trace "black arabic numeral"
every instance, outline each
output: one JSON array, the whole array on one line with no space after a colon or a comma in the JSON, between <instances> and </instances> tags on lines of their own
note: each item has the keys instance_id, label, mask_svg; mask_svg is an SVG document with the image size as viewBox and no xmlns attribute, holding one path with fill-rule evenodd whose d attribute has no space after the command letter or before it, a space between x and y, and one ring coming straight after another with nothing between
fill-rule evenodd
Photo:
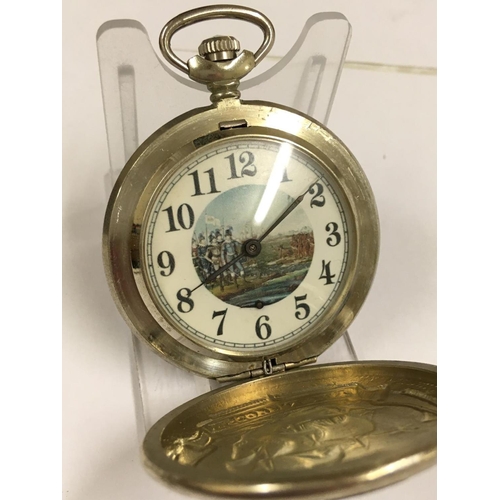
<instances>
[{"instance_id":1,"label":"black arabic numeral","mask_svg":"<svg viewBox=\"0 0 500 500\"><path fill-rule=\"evenodd\" d=\"M191 229L194 223L194 214L193 210L190 205L184 203L180 205L177 211L177 218L180 225L183 229ZM189 223L187 224L185 223L184 216L184 207L186 208L188 217L189 219Z\"/></svg>"},{"instance_id":2,"label":"black arabic numeral","mask_svg":"<svg viewBox=\"0 0 500 500\"><path fill-rule=\"evenodd\" d=\"M331 261L325 264L325 260L322 260L322 271L320 276L319 279L325 279L325 285L329 285L333 284L333 278L337 275L333 274L332 276L330 269Z\"/></svg>"},{"instance_id":3,"label":"black arabic numeral","mask_svg":"<svg viewBox=\"0 0 500 500\"><path fill-rule=\"evenodd\" d=\"M306 294L302 296L293 297L295 298L295 306L297 311L295 313L295 317L300 320L304 320L309 316L310 312L310 308L308 304L306 303L298 303L307 299L307 294ZM299 311L299 309L303 309L303 314L301 317L301 311Z\"/></svg>"},{"instance_id":4,"label":"black arabic numeral","mask_svg":"<svg viewBox=\"0 0 500 500\"><path fill-rule=\"evenodd\" d=\"M218 193L221 191L218 191L216 187L215 180L214 169L212 168L208 170L203 173L208 173L209 177L210 188L210 192L208 194Z\"/></svg>"},{"instance_id":5,"label":"black arabic numeral","mask_svg":"<svg viewBox=\"0 0 500 500\"><path fill-rule=\"evenodd\" d=\"M189 175L192 176L194 184L195 192L195 194L191 196L199 196L204 194L205 193L201 192L199 177L198 171L195 171L187 175Z\"/></svg>"},{"instance_id":6,"label":"black arabic numeral","mask_svg":"<svg viewBox=\"0 0 500 500\"><path fill-rule=\"evenodd\" d=\"M186 288L183 288L178 291L176 296L179 301L177 307L178 311L182 313L186 313L191 312L194 307L194 301L190 298L191 294L190 290Z\"/></svg>"},{"instance_id":7,"label":"black arabic numeral","mask_svg":"<svg viewBox=\"0 0 500 500\"><path fill-rule=\"evenodd\" d=\"M185 203L181 204L177 210L177 221L180 226L184 229L189 229L193 226L194 222L194 214L193 210L190 205ZM180 230L176 226L173 213L173 209L171 206L161 210L167 212L168 217L169 229L164 232L171 232ZM187 224L185 218L186 214L188 218L188 222Z\"/></svg>"},{"instance_id":8,"label":"black arabic numeral","mask_svg":"<svg viewBox=\"0 0 500 500\"><path fill-rule=\"evenodd\" d=\"M233 153L224 159L228 159L230 164L231 176L231 177L227 179L235 179L239 178L236 171L236 167L234 153Z\"/></svg>"},{"instance_id":9,"label":"black arabic numeral","mask_svg":"<svg viewBox=\"0 0 500 500\"><path fill-rule=\"evenodd\" d=\"M167 251L163 251L158 254L157 260L158 266L163 269L159 272L163 276L170 276L174 272L175 266L175 260L171 252Z\"/></svg>"},{"instance_id":10,"label":"black arabic numeral","mask_svg":"<svg viewBox=\"0 0 500 500\"><path fill-rule=\"evenodd\" d=\"M180 230L175 226L174 216L173 215L173 210L171 206L167 208L162 210L163 211L167 212L169 225L169 229L165 232L171 232Z\"/></svg>"},{"instance_id":11,"label":"black arabic numeral","mask_svg":"<svg viewBox=\"0 0 500 500\"><path fill-rule=\"evenodd\" d=\"M240 154L239 159L239 163L244 164L241 170L241 174L242 175L238 176L237 171L235 157L234 153L224 158L229 160L230 168L230 172L231 176L227 179L235 179L240 178L244 176L255 176L257 172L257 168L254 164L255 157L253 153L249 151L245 151Z\"/></svg>"},{"instance_id":12,"label":"black arabic numeral","mask_svg":"<svg viewBox=\"0 0 500 500\"><path fill-rule=\"evenodd\" d=\"M263 322L262 324L261 321L263 319L268 322L270 318L266 315L262 315L264 316L259 317L256 323L255 330L257 335L260 339L265 340L269 338L272 330L270 324ZM265 333L263 333L263 330L265 330Z\"/></svg>"},{"instance_id":13,"label":"black arabic numeral","mask_svg":"<svg viewBox=\"0 0 500 500\"><path fill-rule=\"evenodd\" d=\"M318 182L314 184L313 184L309 190L309 193L313 195L312 200L311 198L310 204L311 208L314 206L323 207L325 204L325 199L323 195L322 194L324 190L323 185ZM315 187L316 189L317 187L317 193L316 191Z\"/></svg>"},{"instance_id":14,"label":"black arabic numeral","mask_svg":"<svg viewBox=\"0 0 500 500\"><path fill-rule=\"evenodd\" d=\"M287 170L286 165L283 172L283 176L281 182L281 183L285 182L289 182L292 180L290 179L289 179L287 174Z\"/></svg>"},{"instance_id":15,"label":"black arabic numeral","mask_svg":"<svg viewBox=\"0 0 500 500\"><path fill-rule=\"evenodd\" d=\"M249 151L245 151L240 155L239 159L240 163L244 163L246 161L245 165L243 167L241 172L241 176L250 176L252 177L256 175L257 169L254 163L254 154Z\"/></svg>"},{"instance_id":16,"label":"black arabic numeral","mask_svg":"<svg viewBox=\"0 0 500 500\"><path fill-rule=\"evenodd\" d=\"M338 230L339 227L337 223L333 222L330 222L326 225L325 230L330 234L328 235L332 237L327 238L326 242L329 246L333 247L337 246L340 242L341 240L341 236ZM332 238L334 236L335 240Z\"/></svg>"},{"instance_id":17,"label":"black arabic numeral","mask_svg":"<svg viewBox=\"0 0 500 500\"><path fill-rule=\"evenodd\" d=\"M217 190L215 180L214 169L212 168L203 173L208 174L209 178L210 187L210 191L207 193L202 192L201 189L199 175L198 171L195 171L189 174L193 178L195 193L191 196L198 196L206 194L212 194L221 192Z\"/></svg>"},{"instance_id":18,"label":"black arabic numeral","mask_svg":"<svg viewBox=\"0 0 500 500\"><path fill-rule=\"evenodd\" d=\"M212 316L212 320L219 316L223 316L218 327L217 334L218 336L223 334L223 327L226 315L228 309L223 310L219 311L214 311Z\"/></svg>"}]
</instances>

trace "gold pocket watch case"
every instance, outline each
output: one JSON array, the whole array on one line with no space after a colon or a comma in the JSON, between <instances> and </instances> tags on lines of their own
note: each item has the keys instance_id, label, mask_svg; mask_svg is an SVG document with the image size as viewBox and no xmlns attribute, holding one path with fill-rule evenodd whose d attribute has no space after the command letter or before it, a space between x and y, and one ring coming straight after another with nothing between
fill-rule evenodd
<instances>
[{"instance_id":1,"label":"gold pocket watch case","mask_svg":"<svg viewBox=\"0 0 500 500\"><path fill-rule=\"evenodd\" d=\"M164 359L206 377L237 384L199 397L163 417L148 433L144 442L145 463L154 474L172 485L218 497L281 497L336 498L382 486L400 479L432 463L436 453L436 367L411 363L362 362L305 368L346 331L365 300L375 274L379 245L379 226L375 202L367 178L351 152L331 131L309 116L276 103L240 100L239 82L265 57L274 42L274 30L268 18L251 9L227 5L201 8L181 14L167 23L160 36L160 47L167 61L210 89L212 105L187 112L164 125L139 147L122 170L111 195L104 223L103 253L106 273L115 302L132 331ZM218 36L202 41L198 55L184 62L171 50L170 39L176 31L197 22L224 17L241 19L257 24L265 37L255 54L241 49L235 37Z\"/></svg>"}]
</instances>

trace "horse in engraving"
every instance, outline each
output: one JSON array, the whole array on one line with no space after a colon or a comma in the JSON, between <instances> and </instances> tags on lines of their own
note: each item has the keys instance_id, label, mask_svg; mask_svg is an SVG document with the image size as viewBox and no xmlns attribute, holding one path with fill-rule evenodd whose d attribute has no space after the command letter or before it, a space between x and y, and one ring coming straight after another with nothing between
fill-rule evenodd
<instances>
[{"instance_id":1,"label":"horse in engraving","mask_svg":"<svg viewBox=\"0 0 500 500\"><path fill-rule=\"evenodd\" d=\"M264 431L260 428L249 431L238 439L232 447L231 460L226 463L226 467L233 472L291 470L307 469L328 464L337 463L343 460L347 451L356 447L366 447L361 438L371 433L374 429L373 423L365 417L348 415L343 409L329 407L321 408L316 407L297 410L285 417L275 425L275 430L270 432L268 427Z\"/></svg>"},{"instance_id":2,"label":"horse in engraving","mask_svg":"<svg viewBox=\"0 0 500 500\"><path fill-rule=\"evenodd\" d=\"M387 386L374 389L366 389L361 385L339 389L342 406L329 405L295 408L274 424L272 428L265 426L255 428L244 433L232 446L231 459L226 462L226 469L232 472L244 473L301 470L315 467L328 466L369 453L376 452L381 442L393 438L400 439L425 430L427 425L435 425L436 415L431 411L427 411L387 399L390 395L390 390Z\"/></svg>"}]
</instances>

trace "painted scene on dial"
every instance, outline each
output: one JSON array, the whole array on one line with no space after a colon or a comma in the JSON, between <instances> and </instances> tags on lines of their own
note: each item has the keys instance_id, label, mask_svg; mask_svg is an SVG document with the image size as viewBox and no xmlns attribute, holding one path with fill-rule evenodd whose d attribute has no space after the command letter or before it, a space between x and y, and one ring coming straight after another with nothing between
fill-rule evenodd
<instances>
[{"instance_id":1,"label":"painted scene on dial","mask_svg":"<svg viewBox=\"0 0 500 500\"><path fill-rule=\"evenodd\" d=\"M314 240L312 228L305 212L299 204L263 241L260 254L256 257L243 257L226 271L205 286L212 293L225 302L240 307L260 307L280 301L293 292L304 279L309 269L314 254ZM204 280L242 252L242 244L249 239L260 237L294 201L288 194L278 190L273 196L271 201L266 202L266 186L256 185L247 185L231 189L212 200L196 223L192 239L192 260L200 280Z\"/></svg>"}]
</instances>

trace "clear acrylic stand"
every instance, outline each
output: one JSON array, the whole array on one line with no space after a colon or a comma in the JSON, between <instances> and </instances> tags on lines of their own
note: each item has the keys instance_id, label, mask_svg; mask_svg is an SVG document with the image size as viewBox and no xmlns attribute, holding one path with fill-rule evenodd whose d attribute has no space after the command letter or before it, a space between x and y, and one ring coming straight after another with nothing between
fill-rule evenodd
<instances>
[{"instance_id":1,"label":"clear acrylic stand","mask_svg":"<svg viewBox=\"0 0 500 500\"><path fill-rule=\"evenodd\" d=\"M158 57L144 27L135 20L117 20L104 23L96 35L111 169L103 173L105 188L108 194L125 163L144 140L167 121L193 108L206 106L210 103L207 89L179 74ZM279 103L299 110L326 124L329 118L334 98L350 39L351 27L346 18L340 13L320 13L311 17L306 23L301 34L290 51L273 66L258 76L243 81L240 88L244 100L261 100ZM217 382L208 380L181 369L161 359L141 341L131 334L131 365L139 442L142 442L145 432L163 415L181 404L218 386ZM354 348L347 333L320 357L319 362L357 360Z\"/></svg>"}]
</instances>

